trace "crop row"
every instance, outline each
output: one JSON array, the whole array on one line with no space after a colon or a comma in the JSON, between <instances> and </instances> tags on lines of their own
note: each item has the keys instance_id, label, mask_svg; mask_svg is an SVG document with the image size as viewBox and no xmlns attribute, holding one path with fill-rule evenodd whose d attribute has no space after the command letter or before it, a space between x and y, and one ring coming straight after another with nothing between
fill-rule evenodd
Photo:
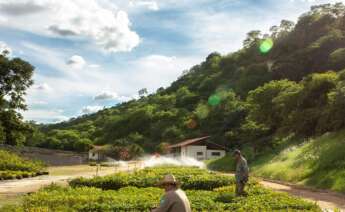
<instances>
[{"instance_id":1,"label":"crop row","mask_svg":"<svg viewBox=\"0 0 345 212\"><path fill-rule=\"evenodd\" d=\"M25 178L48 174L48 172L41 171L39 172L21 171L0 171L0 180L20 179Z\"/></svg>"},{"instance_id":2,"label":"crop row","mask_svg":"<svg viewBox=\"0 0 345 212\"><path fill-rule=\"evenodd\" d=\"M44 189L37 193L25 197L21 206L6 206L3 211L62 211L93 211L97 212L124 211L149 211L151 208L156 207L163 192L160 188L144 188L128 187L122 188L116 191L112 190L105 191L97 188L86 187L70 188L72 187L64 188L54 186ZM188 190L186 191L191 203L193 211L321 211L316 205L288 195L271 191L254 184L248 188L248 195L246 198L234 196L234 186L223 187L212 191L198 190Z\"/></svg>"},{"instance_id":3,"label":"crop row","mask_svg":"<svg viewBox=\"0 0 345 212\"><path fill-rule=\"evenodd\" d=\"M83 186L100 188L106 190L112 189L115 190L125 187L129 186L133 186L141 188L148 187L154 187L164 175L169 173L174 175L181 183L182 189L207 190L212 190L219 187L230 185L234 183L234 179L231 177L220 175L197 168L185 168L171 167L169 168L149 168L142 170L137 171L133 173L120 173L103 177L96 177L91 179L85 178L78 178L71 181L70 184L73 187L79 187Z\"/></svg>"},{"instance_id":4,"label":"crop row","mask_svg":"<svg viewBox=\"0 0 345 212\"><path fill-rule=\"evenodd\" d=\"M33 161L25 159L13 153L4 150L0 150L0 171L22 171L33 172L37 172L41 171L44 167L44 166L41 162L37 161Z\"/></svg>"}]
</instances>

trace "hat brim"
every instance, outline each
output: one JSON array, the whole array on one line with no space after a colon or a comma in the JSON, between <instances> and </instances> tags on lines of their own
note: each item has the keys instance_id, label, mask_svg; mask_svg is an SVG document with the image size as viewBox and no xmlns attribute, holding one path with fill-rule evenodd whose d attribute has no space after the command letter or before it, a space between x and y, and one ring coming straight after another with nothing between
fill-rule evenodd
<instances>
[{"instance_id":1,"label":"hat brim","mask_svg":"<svg viewBox=\"0 0 345 212\"><path fill-rule=\"evenodd\" d=\"M164 187L166 185L173 185L180 186L180 182L177 181L175 182L161 181L156 184L158 187Z\"/></svg>"}]
</instances>

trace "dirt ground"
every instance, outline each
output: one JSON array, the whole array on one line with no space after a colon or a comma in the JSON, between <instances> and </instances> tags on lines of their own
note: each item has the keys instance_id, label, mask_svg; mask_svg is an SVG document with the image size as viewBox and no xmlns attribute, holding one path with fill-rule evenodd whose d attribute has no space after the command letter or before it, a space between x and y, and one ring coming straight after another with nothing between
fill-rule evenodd
<instances>
[{"instance_id":1,"label":"dirt ground","mask_svg":"<svg viewBox=\"0 0 345 212\"><path fill-rule=\"evenodd\" d=\"M263 186L274 190L288 193L292 195L300 197L309 201L315 202L323 209L328 211L332 211L336 208L343 212L344 211L345 212L345 195L333 192L327 191L317 190L313 190L283 183L279 182L272 182L263 180L259 183L263 185Z\"/></svg>"},{"instance_id":2,"label":"dirt ground","mask_svg":"<svg viewBox=\"0 0 345 212\"><path fill-rule=\"evenodd\" d=\"M52 183L55 183L63 185L67 185L68 181L74 178L81 177L93 177L97 175L102 176L110 174L121 171L129 171L135 167L126 166L122 167L100 167L98 171L96 166L82 165L74 165L72 166L67 166L49 167L48 170L50 174L48 175L18 180L14 180L0 181L0 207L6 204L10 204L20 202L23 195L29 193L38 191L39 189Z\"/></svg>"},{"instance_id":3,"label":"dirt ground","mask_svg":"<svg viewBox=\"0 0 345 212\"><path fill-rule=\"evenodd\" d=\"M319 205L324 211L334 211L334 209L338 209L342 212L345 212L345 195L338 193L329 191L319 190L315 190L283 182L266 180L262 179L258 179L259 183L265 187L276 191L285 192L290 194L315 203ZM233 174L225 174L229 175L233 176Z\"/></svg>"}]
</instances>

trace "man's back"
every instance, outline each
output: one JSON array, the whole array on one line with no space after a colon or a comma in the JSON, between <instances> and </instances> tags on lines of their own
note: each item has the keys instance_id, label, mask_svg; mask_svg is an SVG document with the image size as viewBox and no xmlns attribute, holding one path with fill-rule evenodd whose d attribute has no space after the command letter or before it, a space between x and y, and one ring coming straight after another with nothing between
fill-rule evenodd
<instances>
[{"instance_id":1,"label":"man's back","mask_svg":"<svg viewBox=\"0 0 345 212\"><path fill-rule=\"evenodd\" d=\"M176 189L178 190L173 190L168 192L162 197L160 207L153 211L158 212L191 212L191 209L190 204L186 195L185 192L180 189Z\"/></svg>"},{"instance_id":2,"label":"man's back","mask_svg":"<svg viewBox=\"0 0 345 212\"><path fill-rule=\"evenodd\" d=\"M249 169L247 163L246 159L245 158L241 156L239 160L236 165L236 180L239 181L248 180Z\"/></svg>"}]
</instances>

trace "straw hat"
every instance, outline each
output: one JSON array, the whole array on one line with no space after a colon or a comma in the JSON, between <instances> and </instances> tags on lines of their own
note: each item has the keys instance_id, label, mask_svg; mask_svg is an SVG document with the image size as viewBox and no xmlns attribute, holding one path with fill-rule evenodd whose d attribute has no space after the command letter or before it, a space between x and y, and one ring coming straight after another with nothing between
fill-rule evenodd
<instances>
[{"instance_id":1,"label":"straw hat","mask_svg":"<svg viewBox=\"0 0 345 212\"><path fill-rule=\"evenodd\" d=\"M233 153L233 155L242 155L240 150L239 149L235 149Z\"/></svg>"},{"instance_id":2,"label":"straw hat","mask_svg":"<svg viewBox=\"0 0 345 212\"><path fill-rule=\"evenodd\" d=\"M168 175L165 175L163 179L158 183L158 186L161 186L169 184L179 185L180 183L176 180L175 176L171 174L166 174Z\"/></svg>"}]
</instances>

